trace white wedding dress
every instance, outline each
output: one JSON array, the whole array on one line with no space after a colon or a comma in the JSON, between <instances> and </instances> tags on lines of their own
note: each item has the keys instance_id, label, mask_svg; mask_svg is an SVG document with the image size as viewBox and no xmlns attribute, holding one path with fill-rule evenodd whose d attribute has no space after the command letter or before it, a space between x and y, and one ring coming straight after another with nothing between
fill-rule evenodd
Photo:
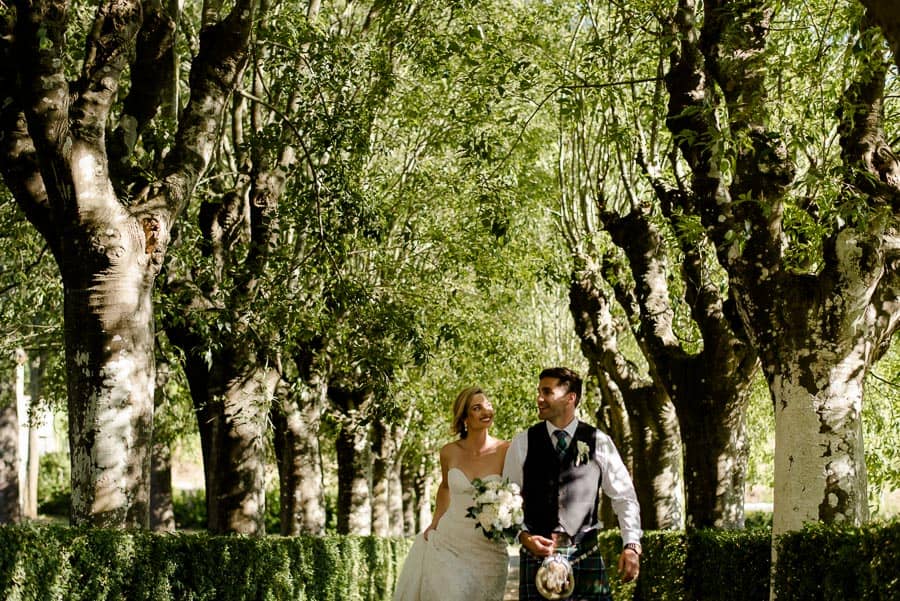
<instances>
[{"instance_id":1,"label":"white wedding dress","mask_svg":"<svg viewBox=\"0 0 900 601\"><path fill-rule=\"evenodd\" d=\"M503 601L508 565L506 545L488 540L480 529L476 529L474 520L465 516L472 503L474 489L465 474L458 468L450 468L447 475L450 492L450 504L426 542L421 532L410 549L398 580L392 601ZM482 479L500 478L500 475L490 475Z\"/></svg>"}]
</instances>

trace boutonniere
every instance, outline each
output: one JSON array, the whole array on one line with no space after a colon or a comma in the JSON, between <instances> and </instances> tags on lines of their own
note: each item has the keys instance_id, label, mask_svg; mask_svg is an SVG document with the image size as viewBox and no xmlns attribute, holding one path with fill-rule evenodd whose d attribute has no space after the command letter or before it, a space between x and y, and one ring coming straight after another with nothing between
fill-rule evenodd
<instances>
[{"instance_id":1,"label":"boutonniere","mask_svg":"<svg viewBox=\"0 0 900 601\"><path fill-rule=\"evenodd\" d=\"M575 463L575 466L580 466L585 464L588 462L590 454L590 448L588 444L583 441L577 441L577 455Z\"/></svg>"}]
</instances>

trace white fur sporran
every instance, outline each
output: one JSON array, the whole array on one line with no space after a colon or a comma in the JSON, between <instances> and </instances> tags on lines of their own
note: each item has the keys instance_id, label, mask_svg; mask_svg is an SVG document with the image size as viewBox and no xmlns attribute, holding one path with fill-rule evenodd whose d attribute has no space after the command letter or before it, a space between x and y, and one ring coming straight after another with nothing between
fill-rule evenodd
<instances>
[{"instance_id":1,"label":"white fur sporran","mask_svg":"<svg viewBox=\"0 0 900 601\"><path fill-rule=\"evenodd\" d=\"M572 565L568 559L559 553L546 557L536 572L536 587L541 596L549 600L556 600L568 598L574 591L575 583Z\"/></svg>"}]
</instances>

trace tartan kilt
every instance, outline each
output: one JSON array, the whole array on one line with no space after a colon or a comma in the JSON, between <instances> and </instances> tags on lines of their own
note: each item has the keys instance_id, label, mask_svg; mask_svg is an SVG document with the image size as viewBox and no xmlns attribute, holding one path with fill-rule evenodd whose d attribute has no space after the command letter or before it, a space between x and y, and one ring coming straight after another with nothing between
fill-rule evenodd
<instances>
[{"instance_id":1,"label":"tartan kilt","mask_svg":"<svg viewBox=\"0 0 900 601\"><path fill-rule=\"evenodd\" d=\"M611 591L604 563L599 549L595 549L586 555L579 549L589 549L595 545L596 537L590 536L578 546L564 547L557 548L557 552L571 561L578 560L577 564L573 565L573 572L575 580L575 589L573 593L567 600L572 601L612 601ZM544 558L535 557L523 547L520 547L519 601L546 601L537 590L535 582L536 574Z\"/></svg>"}]
</instances>

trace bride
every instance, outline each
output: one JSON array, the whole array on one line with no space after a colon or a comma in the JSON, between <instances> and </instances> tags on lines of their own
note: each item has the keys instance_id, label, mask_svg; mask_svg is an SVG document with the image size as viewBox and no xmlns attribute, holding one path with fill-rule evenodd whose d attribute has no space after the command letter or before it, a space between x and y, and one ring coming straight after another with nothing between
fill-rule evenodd
<instances>
[{"instance_id":1,"label":"bride","mask_svg":"<svg viewBox=\"0 0 900 601\"><path fill-rule=\"evenodd\" d=\"M434 517L431 524L416 539L410 550L397 583L392 601L501 601L504 595L508 564L507 550L504 544L488 540L472 519L466 516L467 508L473 504L473 490L471 482L476 479L500 478L509 442L494 438L488 433L494 417L493 406L479 387L469 387L460 392L453 405L453 432L459 435L459 439L444 446L440 451L442 480L438 490Z\"/></svg>"}]
</instances>

